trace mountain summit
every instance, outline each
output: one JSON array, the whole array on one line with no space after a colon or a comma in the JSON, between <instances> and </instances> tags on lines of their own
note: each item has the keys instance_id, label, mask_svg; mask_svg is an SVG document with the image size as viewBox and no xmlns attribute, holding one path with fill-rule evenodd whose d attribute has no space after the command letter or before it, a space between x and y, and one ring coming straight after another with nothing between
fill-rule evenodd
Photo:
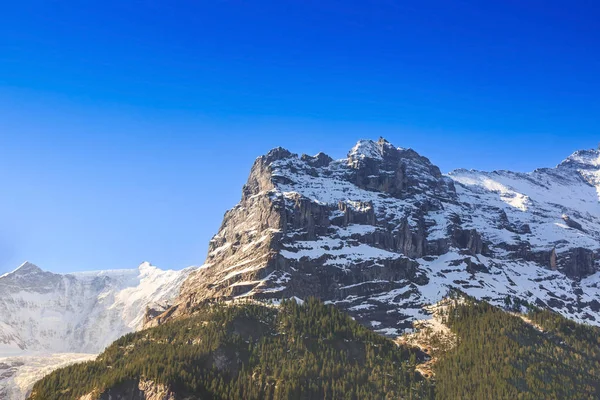
<instances>
[{"instance_id":1,"label":"mountain summit","mask_svg":"<svg viewBox=\"0 0 600 400\"><path fill-rule=\"evenodd\" d=\"M26 261L14 270L12 272L6 273L0 276L0 277L4 277L10 275L20 275L35 274L43 271L36 265L27 261Z\"/></svg>"},{"instance_id":2,"label":"mountain summit","mask_svg":"<svg viewBox=\"0 0 600 400\"><path fill-rule=\"evenodd\" d=\"M555 168L546 168L527 173L504 171L487 172L458 170L445 175L430 160L411 149L397 147L382 138L377 141L361 140L348 152L347 158L335 160L325 154L298 156L283 148L277 148L256 159L243 190L241 202L226 213L219 231L211 240L205 264L188 277L174 306L150 322L153 326L176 316L190 313L201 303L211 300L256 300L277 301L282 298L304 298L316 296L347 311L360 322L384 334L397 335L427 313L422 307L438 301L449 291L455 289L500 305L529 302L555 310L572 319L600 325L600 290L597 286L598 257L600 248L600 211L594 166L598 159L598 151L577 152Z\"/></svg>"},{"instance_id":3,"label":"mountain summit","mask_svg":"<svg viewBox=\"0 0 600 400\"><path fill-rule=\"evenodd\" d=\"M600 148L598 149L580 150L575 152L563 161L559 166L574 166L582 168L591 168L600 169Z\"/></svg>"}]
</instances>

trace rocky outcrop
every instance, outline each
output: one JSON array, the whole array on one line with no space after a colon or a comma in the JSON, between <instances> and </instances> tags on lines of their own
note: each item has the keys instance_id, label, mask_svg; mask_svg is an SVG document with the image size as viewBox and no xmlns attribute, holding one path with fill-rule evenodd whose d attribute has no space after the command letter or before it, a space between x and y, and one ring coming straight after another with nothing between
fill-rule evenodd
<instances>
[{"instance_id":1,"label":"rocky outcrop","mask_svg":"<svg viewBox=\"0 0 600 400\"><path fill-rule=\"evenodd\" d=\"M296 193L288 195L287 199L291 203L291 207L282 209L284 221L282 228L283 232L296 232L302 235L302 240L315 240L320 236L326 235L331 222L330 215L330 210L327 206L312 202L310 199Z\"/></svg>"},{"instance_id":2,"label":"rocky outcrop","mask_svg":"<svg viewBox=\"0 0 600 400\"><path fill-rule=\"evenodd\" d=\"M177 397L174 392L164 385L156 383L150 380L129 380L110 388L101 393L94 391L79 398L79 400L179 400L183 398Z\"/></svg>"},{"instance_id":3,"label":"rocky outcrop","mask_svg":"<svg viewBox=\"0 0 600 400\"><path fill-rule=\"evenodd\" d=\"M465 229L455 228L452 232L452 245L455 247L468 250L472 255L481 254L484 248L483 240L481 236L476 229Z\"/></svg>"},{"instance_id":4,"label":"rocky outcrop","mask_svg":"<svg viewBox=\"0 0 600 400\"><path fill-rule=\"evenodd\" d=\"M562 218L567 226L571 228L576 229L580 231L584 232L582 225L568 216L567 215L563 215Z\"/></svg>"},{"instance_id":5,"label":"rocky outcrop","mask_svg":"<svg viewBox=\"0 0 600 400\"><path fill-rule=\"evenodd\" d=\"M596 257L593 251L585 248L577 247L578 248L573 248L562 254L560 258L558 258L558 267L563 270L566 275L575 279L580 279L595 273L597 269L596 264Z\"/></svg>"},{"instance_id":6,"label":"rocky outcrop","mask_svg":"<svg viewBox=\"0 0 600 400\"><path fill-rule=\"evenodd\" d=\"M351 224L370 225L376 225L376 218L372 202L350 201L340 201L338 204L338 208L341 213L341 215L334 217L338 226L346 227Z\"/></svg>"},{"instance_id":7,"label":"rocky outcrop","mask_svg":"<svg viewBox=\"0 0 600 400\"><path fill-rule=\"evenodd\" d=\"M327 167L333 160L332 158L324 153L321 152L314 156L310 156L305 154L302 155L301 159L305 162L311 166L316 168Z\"/></svg>"}]
</instances>

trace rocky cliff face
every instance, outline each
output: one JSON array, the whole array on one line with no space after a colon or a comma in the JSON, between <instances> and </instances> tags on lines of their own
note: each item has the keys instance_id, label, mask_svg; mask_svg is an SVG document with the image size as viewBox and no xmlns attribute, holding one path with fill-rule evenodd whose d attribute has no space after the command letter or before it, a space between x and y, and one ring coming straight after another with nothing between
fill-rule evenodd
<instances>
[{"instance_id":1,"label":"rocky cliff face","mask_svg":"<svg viewBox=\"0 0 600 400\"><path fill-rule=\"evenodd\" d=\"M101 393L93 392L83 396L78 400L180 400L185 400L183 396L176 397L174 392L164 385L148 380L130 380L109 389Z\"/></svg>"},{"instance_id":2,"label":"rocky cliff face","mask_svg":"<svg viewBox=\"0 0 600 400\"><path fill-rule=\"evenodd\" d=\"M240 203L226 213L221 228L211 241L206 262L185 281L175 305L147 322L154 325L179 315L191 313L199 303L212 300L255 300L276 301L282 298L316 296L344 309L361 322L384 334L396 335L426 313L422 306L439 301L452 287L502 305L508 298L516 298L552 308L571 318L600 325L600 295L598 269L600 245L600 164L598 151L577 152L555 168L538 170L527 174L504 171L488 172L458 170L445 175L426 158L409 149L397 148L381 138L377 141L359 141L345 159L335 160L325 154L297 156L282 148L275 149L257 159L253 166Z\"/></svg>"}]
</instances>

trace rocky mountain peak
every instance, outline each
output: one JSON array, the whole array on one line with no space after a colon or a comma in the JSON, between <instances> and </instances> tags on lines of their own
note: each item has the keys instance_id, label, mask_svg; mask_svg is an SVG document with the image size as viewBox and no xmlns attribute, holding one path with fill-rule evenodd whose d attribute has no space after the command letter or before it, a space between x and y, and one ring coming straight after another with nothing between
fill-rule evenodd
<instances>
[{"instance_id":1,"label":"rocky mountain peak","mask_svg":"<svg viewBox=\"0 0 600 400\"><path fill-rule=\"evenodd\" d=\"M325 167L329 165L333 160L331 157L326 154L320 151L317 155L313 156L311 156L304 154L301 156L301 160L307 163L313 167L318 168Z\"/></svg>"},{"instance_id":2,"label":"rocky mountain peak","mask_svg":"<svg viewBox=\"0 0 600 400\"><path fill-rule=\"evenodd\" d=\"M600 148L596 149L580 150L575 152L558 165L556 169L557 173L564 175L568 179L582 180L594 188L597 194L596 199L600 201Z\"/></svg>"},{"instance_id":3,"label":"rocky mountain peak","mask_svg":"<svg viewBox=\"0 0 600 400\"><path fill-rule=\"evenodd\" d=\"M282 160L293 157L297 157L297 155L292 153L286 149L282 147L276 147L268 152L266 155L259 157L259 160L266 164L270 164L275 161Z\"/></svg>"},{"instance_id":4,"label":"rocky mountain peak","mask_svg":"<svg viewBox=\"0 0 600 400\"><path fill-rule=\"evenodd\" d=\"M38 266L34 264L27 261L26 261L13 271L2 276L3 277L10 275L17 276L24 276L32 274L38 274L43 272Z\"/></svg>"},{"instance_id":5,"label":"rocky mountain peak","mask_svg":"<svg viewBox=\"0 0 600 400\"><path fill-rule=\"evenodd\" d=\"M369 159L383 161L386 156L395 153L396 148L383 138L381 138L377 141L360 139L355 146L349 151L347 156L350 161Z\"/></svg>"},{"instance_id":6,"label":"rocky mountain peak","mask_svg":"<svg viewBox=\"0 0 600 400\"><path fill-rule=\"evenodd\" d=\"M599 149L595 149L579 150L575 152L568 157L558 165L559 168L570 167L585 169L600 169L600 147Z\"/></svg>"}]
</instances>

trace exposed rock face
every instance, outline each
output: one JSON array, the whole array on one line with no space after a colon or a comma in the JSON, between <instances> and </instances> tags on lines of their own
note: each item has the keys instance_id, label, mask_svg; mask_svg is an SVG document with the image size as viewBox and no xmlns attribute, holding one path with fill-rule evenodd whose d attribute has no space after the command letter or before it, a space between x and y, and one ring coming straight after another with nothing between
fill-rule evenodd
<instances>
[{"instance_id":1,"label":"exposed rock face","mask_svg":"<svg viewBox=\"0 0 600 400\"><path fill-rule=\"evenodd\" d=\"M281 298L317 296L346 310L358 320L384 334L395 335L424 313L422 306L439 300L452 287L499 304L508 296L540 302L576 319L600 318L588 305L600 299L600 289L596 288L597 253L600 248L599 163L593 165L599 153L575 154L554 169L544 169L525 174L502 171L490 173L460 170L445 175L426 158L409 149L397 148L381 138L378 142L360 140L345 159L335 160L323 154L300 157L278 147L255 161L239 204L226 213L220 230L211 241L205 264L189 276L174 307L149 322L153 325L176 316L192 312L197 304L211 299L232 300L254 299L275 301Z\"/></svg>"},{"instance_id":2,"label":"exposed rock face","mask_svg":"<svg viewBox=\"0 0 600 400\"><path fill-rule=\"evenodd\" d=\"M572 219L568 216L567 215L563 215L562 217L568 227L579 230L583 232L585 232L582 227L582 225L576 221Z\"/></svg>"},{"instance_id":3,"label":"exposed rock face","mask_svg":"<svg viewBox=\"0 0 600 400\"><path fill-rule=\"evenodd\" d=\"M561 266L565 274L576 279L580 279L593 274L596 270L595 255L593 251L589 249L578 247L567 250L561 260Z\"/></svg>"},{"instance_id":4,"label":"exposed rock face","mask_svg":"<svg viewBox=\"0 0 600 400\"><path fill-rule=\"evenodd\" d=\"M177 396L166 386L147 380L139 380L141 381L130 380L109 389L100 394L93 392L79 398L79 400L181 400L182 398Z\"/></svg>"},{"instance_id":5,"label":"exposed rock face","mask_svg":"<svg viewBox=\"0 0 600 400\"><path fill-rule=\"evenodd\" d=\"M481 254L483 250L484 246L481 236L476 229L463 229L457 228L452 231L452 243L454 247L466 249L473 255Z\"/></svg>"}]
</instances>

